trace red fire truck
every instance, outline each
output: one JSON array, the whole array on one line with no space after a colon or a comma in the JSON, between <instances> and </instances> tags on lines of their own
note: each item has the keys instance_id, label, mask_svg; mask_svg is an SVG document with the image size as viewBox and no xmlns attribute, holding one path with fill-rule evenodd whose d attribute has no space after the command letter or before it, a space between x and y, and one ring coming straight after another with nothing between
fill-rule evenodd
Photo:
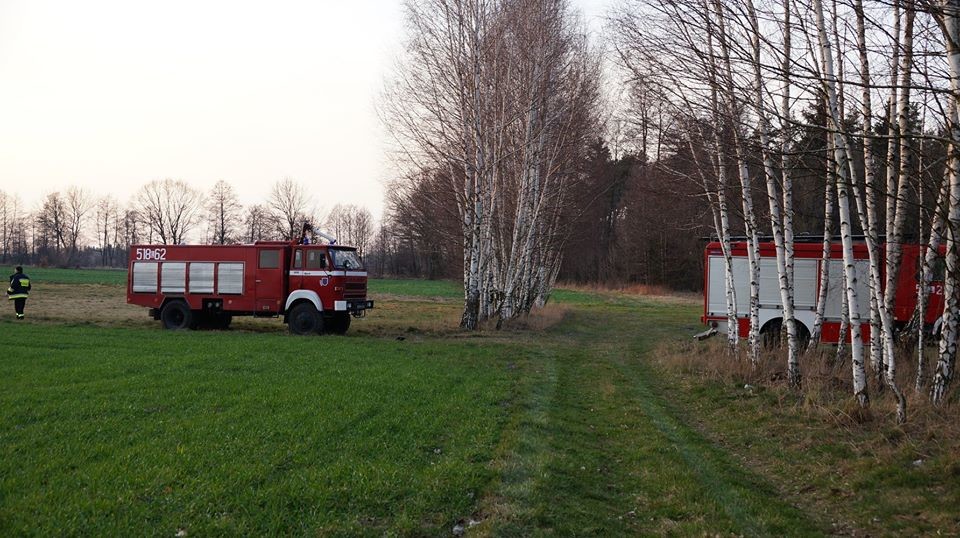
<instances>
[{"instance_id":1,"label":"red fire truck","mask_svg":"<svg viewBox=\"0 0 960 538\"><path fill-rule=\"evenodd\" d=\"M290 242L260 241L253 244L233 245L133 245L130 250L128 273L127 302L149 308L150 315L170 330L200 327L226 328L234 315L265 317L282 317L294 334L331 333L344 334L350 326L351 317L361 317L375 305L367 297L367 275L355 248L335 245L309 245Z\"/></svg>"},{"instance_id":2,"label":"red fire truck","mask_svg":"<svg viewBox=\"0 0 960 538\"><path fill-rule=\"evenodd\" d=\"M821 275L822 238L798 238L795 242L794 289L795 314L801 339L808 338L814 321ZM776 338L782 325L782 309L775 246L771 240L760 243L760 268L759 291L761 335L765 338ZM726 276L721 243L712 241L705 249L704 312L701 321L725 334L727 325ZM894 321L901 328L909 322L916 309L923 250L919 245L904 244L895 298ZM839 239L832 243L828 272L828 283L821 340L825 343L837 343L839 339L844 293L844 269L842 248ZM731 247L739 335L746 336L749 330L750 283L746 241L734 241ZM929 297L924 319L925 329L933 334L938 331L944 303L943 286L943 249L933 268L933 279L928 282ZM865 322L869 321L869 262L866 244L859 240L854 246L854 253L860 316ZM870 326L864 322L862 336L865 342L869 342ZM880 256L886 256L883 246Z\"/></svg>"}]
</instances>

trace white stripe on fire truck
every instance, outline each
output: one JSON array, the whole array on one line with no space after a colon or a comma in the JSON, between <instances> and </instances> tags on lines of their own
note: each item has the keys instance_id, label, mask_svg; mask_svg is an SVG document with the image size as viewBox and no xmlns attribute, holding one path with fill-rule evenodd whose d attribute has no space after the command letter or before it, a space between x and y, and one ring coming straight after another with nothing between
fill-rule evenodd
<instances>
[{"instance_id":1,"label":"white stripe on fire truck","mask_svg":"<svg viewBox=\"0 0 960 538\"><path fill-rule=\"evenodd\" d=\"M294 270L289 272L290 276L360 276L367 277L367 271L308 271Z\"/></svg>"}]
</instances>

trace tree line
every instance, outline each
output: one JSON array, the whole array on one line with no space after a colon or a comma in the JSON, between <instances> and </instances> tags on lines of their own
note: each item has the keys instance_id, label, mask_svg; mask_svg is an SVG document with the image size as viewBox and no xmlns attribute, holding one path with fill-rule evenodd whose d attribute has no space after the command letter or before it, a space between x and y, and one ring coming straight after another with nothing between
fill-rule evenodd
<instances>
[{"instance_id":1,"label":"tree line","mask_svg":"<svg viewBox=\"0 0 960 538\"><path fill-rule=\"evenodd\" d=\"M86 189L74 186L46 194L33 209L25 207L18 194L0 191L0 261L13 263L70 267L79 266L126 267L130 244L182 244L186 243L221 244L250 243L263 240L300 240L305 222L327 231L341 243L356 246L362 255L370 246L375 230L374 217L366 208L348 204L337 204L326 212L320 212L309 192L296 180L285 178L274 183L263 203L243 205L229 182L220 179L207 193L197 190L184 181L172 179L153 180L143 185L126 204L122 204L112 195L98 196Z\"/></svg>"}]
</instances>

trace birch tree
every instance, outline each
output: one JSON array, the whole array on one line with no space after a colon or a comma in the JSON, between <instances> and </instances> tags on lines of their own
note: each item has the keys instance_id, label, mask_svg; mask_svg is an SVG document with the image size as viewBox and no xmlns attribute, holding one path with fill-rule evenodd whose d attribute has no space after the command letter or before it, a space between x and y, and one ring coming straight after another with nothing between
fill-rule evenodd
<instances>
[{"instance_id":1,"label":"birch tree","mask_svg":"<svg viewBox=\"0 0 960 538\"><path fill-rule=\"evenodd\" d=\"M414 166L445 177L456 199L463 245L464 308L460 326L475 330L486 318L510 319L546 302L557 275L564 236L567 186L578 178L571 157L580 153L596 130L591 126L597 91L598 69L566 2L559 0L420 0L406 3L407 18L412 33L408 42L403 71L398 73L386 110L390 125L402 148L402 155Z\"/></svg>"},{"instance_id":2,"label":"birch tree","mask_svg":"<svg viewBox=\"0 0 960 538\"><path fill-rule=\"evenodd\" d=\"M770 219L776 253L778 279L783 313L783 319L787 330L788 346L788 363L787 374L789 383L798 388L801 382L799 360L798 332L794 316L793 291L787 266L792 265L792 258L789 262L785 239L786 227L782 219L783 211L793 211L789 206L782 209L776 183L777 174L770 146L770 130L765 105L761 51L760 53L761 31L753 0L747 0L747 8L751 32L752 61L754 81L754 107L758 120L758 130L768 197ZM784 112L784 118L789 118L789 103Z\"/></svg>"},{"instance_id":3,"label":"birch tree","mask_svg":"<svg viewBox=\"0 0 960 538\"><path fill-rule=\"evenodd\" d=\"M854 393L862 407L866 407L869 402L866 379L860 317L859 300L857 289L856 261L853 252L852 225L849 196L849 175L847 145L845 138L841 133L842 127L839 110L833 64L833 54L826 30L821 0L813 0L813 8L816 22L821 64L823 71L823 84L827 99L830 116L830 126L833 130L834 156L837 167L837 201L840 219L841 242L843 247L844 277L850 323L851 349L853 371Z\"/></svg>"},{"instance_id":4,"label":"birch tree","mask_svg":"<svg viewBox=\"0 0 960 538\"><path fill-rule=\"evenodd\" d=\"M957 115L960 102L960 0L943 0L936 3L931 2L928 6L933 12L943 35L948 64L951 102L949 119L947 123L949 131L949 152L947 156L947 172L949 179L946 231L946 266L944 288L944 311L941 324L941 331L936 368L931 384L931 400L938 405L942 404L953 376L957 351L958 318L960 318L960 287L957 282L960 277L960 246L958 242L960 230L960 152L960 120Z\"/></svg>"}]
</instances>

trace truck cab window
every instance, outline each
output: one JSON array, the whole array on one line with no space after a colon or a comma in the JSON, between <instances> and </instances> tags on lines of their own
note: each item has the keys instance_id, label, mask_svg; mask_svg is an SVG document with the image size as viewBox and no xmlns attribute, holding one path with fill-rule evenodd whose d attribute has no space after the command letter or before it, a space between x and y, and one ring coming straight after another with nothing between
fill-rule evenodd
<instances>
[{"instance_id":1,"label":"truck cab window","mask_svg":"<svg viewBox=\"0 0 960 538\"><path fill-rule=\"evenodd\" d=\"M349 249L331 249L330 251L334 267L338 269L351 270L362 270L363 266L361 261L355 250Z\"/></svg>"},{"instance_id":2,"label":"truck cab window","mask_svg":"<svg viewBox=\"0 0 960 538\"><path fill-rule=\"evenodd\" d=\"M294 256L293 269L302 269L303 265L303 251L298 248L295 252Z\"/></svg>"},{"instance_id":3,"label":"truck cab window","mask_svg":"<svg viewBox=\"0 0 960 538\"><path fill-rule=\"evenodd\" d=\"M276 269L280 267L280 250L261 250L259 254L259 268L264 269Z\"/></svg>"},{"instance_id":4,"label":"truck cab window","mask_svg":"<svg viewBox=\"0 0 960 538\"><path fill-rule=\"evenodd\" d=\"M307 269L323 269L327 267L325 252L321 250L309 250L307 253L307 260L306 265Z\"/></svg>"}]
</instances>

